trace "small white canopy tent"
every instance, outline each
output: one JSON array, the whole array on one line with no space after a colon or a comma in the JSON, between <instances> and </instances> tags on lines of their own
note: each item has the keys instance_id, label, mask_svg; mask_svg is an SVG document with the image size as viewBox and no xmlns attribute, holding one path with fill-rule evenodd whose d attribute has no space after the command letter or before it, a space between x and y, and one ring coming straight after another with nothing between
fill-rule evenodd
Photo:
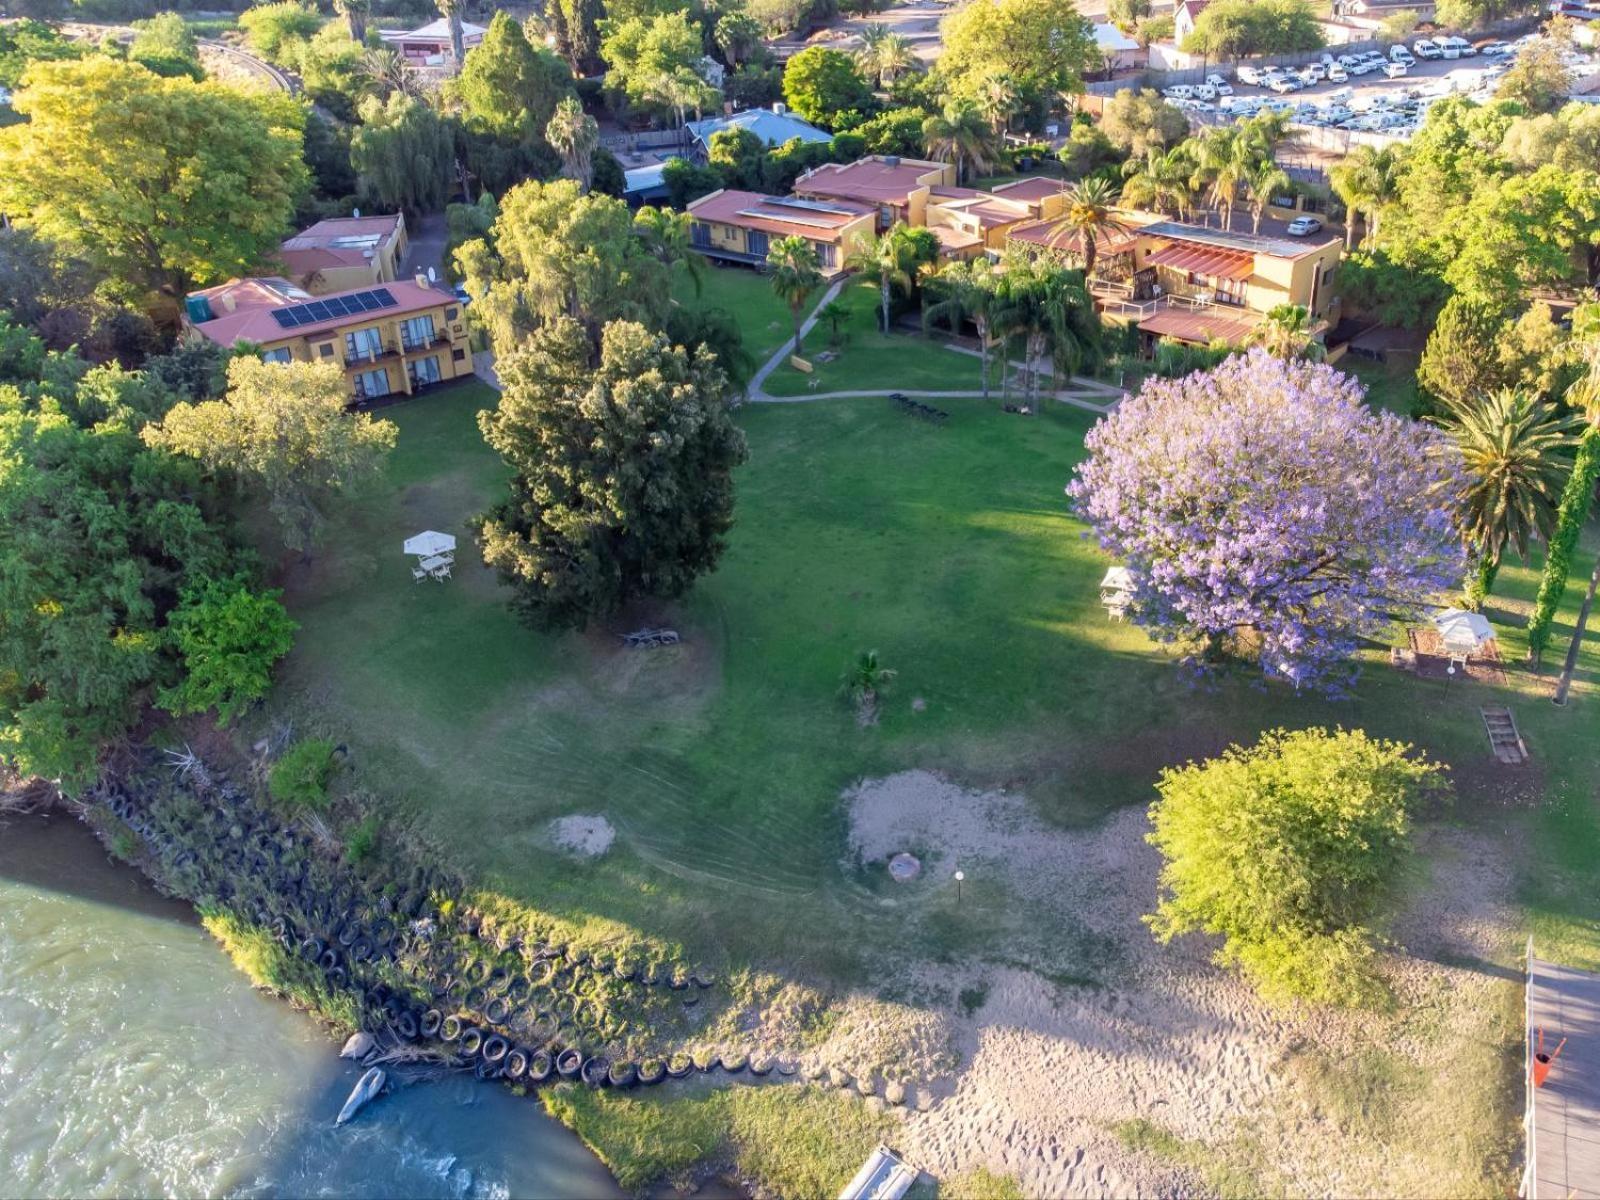
<instances>
[{"instance_id":1,"label":"small white canopy tent","mask_svg":"<svg viewBox=\"0 0 1600 1200\"><path fill-rule=\"evenodd\" d=\"M1448 609L1434 615L1433 622L1447 651L1455 658L1463 658L1477 652L1488 642L1495 639L1493 627L1481 614L1459 609Z\"/></svg>"},{"instance_id":2,"label":"small white canopy tent","mask_svg":"<svg viewBox=\"0 0 1600 1200\"><path fill-rule=\"evenodd\" d=\"M404 544L404 554L428 558L455 551L457 539L451 535L435 531L425 531L406 540Z\"/></svg>"}]
</instances>

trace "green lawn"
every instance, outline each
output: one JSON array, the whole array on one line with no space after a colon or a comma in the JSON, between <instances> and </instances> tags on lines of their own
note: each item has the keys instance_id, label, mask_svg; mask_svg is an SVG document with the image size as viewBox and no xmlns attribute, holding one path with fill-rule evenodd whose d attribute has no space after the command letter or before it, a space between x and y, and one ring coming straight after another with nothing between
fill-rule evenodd
<instances>
[{"instance_id":1,"label":"green lawn","mask_svg":"<svg viewBox=\"0 0 1600 1200\"><path fill-rule=\"evenodd\" d=\"M1411 416L1417 399L1415 367L1394 366L1347 353L1337 364L1339 369L1356 377L1366 388L1369 402L1376 407L1404 416Z\"/></svg>"},{"instance_id":2,"label":"green lawn","mask_svg":"<svg viewBox=\"0 0 1600 1200\"><path fill-rule=\"evenodd\" d=\"M791 310L773 294L769 277L749 267L709 263L703 273L698 294L692 277L680 267L675 273L672 292L675 302L686 305L721 308L733 315L738 322L744 337L744 343L756 366L761 365L792 336L793 324Z\"/></svg>"},{"instance_id":3,"label":"green lawn","mask_svg":"<svg viewBox=\"0 0 1600 1200\"><path fill-rule=\"evenodd\" d=\"M977 392L981 385L981 364L977 358L948 349L941 338L922 339L901 333L885 336L880 329L879 294L875 285L858 283L845 287L837 301L849 314L839 327L839 343L834 345L831 324L821 320L804 341L805 358L814 365L809 375L784 362L766 381L765 389L775 396L800 396L815 392L888 390L965 390ZM999 361L991 364L992 387L999 393ZM821 361L824 353L838 355L831 361Z\"/></svg>"},{"instance_id":4,"label":"green lawn","mask_svg":"<svg viewBox=\"0 0 1600 1200\"><path fill-rule=\"evenodd\" d=\"M1065 510L1062 493L1091 417L1063 408L1023 421L975 401L946 401L950 423L936 429L871 399L741 409L752 453L739 478L738 518L722 568L679 605L648 606L582 635L544 636L517 627L489 573L473 568L465 521L495 496L503 470L479 438L473 415L493 394L467 386L387 410L401 432L385 485L344 512L310 571L290 574L287 598L302 627L277 705L325 725L354 747L363 785L488 886L572 919L609 919L717 962L768 961L781 944L783 968L812 978L854 979L874 951L904 945L936 956L978 946L1019 915L1006 904L965 906L959 918L879 904L875 880L844 861L839 790L854 779L919 766L945 769L967 782L1020 787L1053 822L1078 823L1147 797L1159 768L1280 724L1341 723L1416 742L1448 761L1479 764L1486 752L1477 706L1506 694L1481 684L1422 682L1390 670L1376 652L1355 701L1335 704L1238 679L1198 695L1141 632L1106 620L1096 601L1104 561ZM1539 809L1558 864L1594 872L1590 746L1597 662L1590 644L1577 703L1561 713L1533 690L1511 696L1540 770L1566 805ZM1547 873L1533 889L1544 929L1582 958L1600 955L1596 902ZM868 647L901 672L879 728L859 731L835 692L847 662ZM578 867L545 851L546 822L571 812L603 812L624 835L605 860ZM456 532L464 541L456 580L415 586L399 542L424 527ZM621 649L618 632L654 622L679 628L683 646L647 655ZM1537 580L1531 571L1507 569L1496 618L1517 618ZM1056 930L1056 968L1093 974L1070 930ZM1508 626L1502 645L1515 656L1519 634Z\"/></svg>"}]
</instances>

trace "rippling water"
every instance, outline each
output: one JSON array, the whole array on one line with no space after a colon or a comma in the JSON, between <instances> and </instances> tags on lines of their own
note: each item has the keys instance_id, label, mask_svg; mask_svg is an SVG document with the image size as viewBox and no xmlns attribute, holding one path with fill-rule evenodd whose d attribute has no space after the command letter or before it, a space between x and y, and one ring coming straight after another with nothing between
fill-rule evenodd
<instances>
[{"instance_id":1,"label":"rippling water","mask_svg":"<svg viewBox=\"0 0 1600 1200\"><path fill-rule=\"evenodd\" d=\"M362 1071L336 1058L336 1047L320 1027L282 1002L255 992L195 921L189 907L164 900L134 873L109 863L99 845L76 821L62 817L0 823L0 1197L81 1196L620 1197L615 1181L571 1133L543 1115L533 1100L463 1077L406 1086L374 1103L350 1125L336 1130L331 1121Z\"/></svg>"}]
</instances>

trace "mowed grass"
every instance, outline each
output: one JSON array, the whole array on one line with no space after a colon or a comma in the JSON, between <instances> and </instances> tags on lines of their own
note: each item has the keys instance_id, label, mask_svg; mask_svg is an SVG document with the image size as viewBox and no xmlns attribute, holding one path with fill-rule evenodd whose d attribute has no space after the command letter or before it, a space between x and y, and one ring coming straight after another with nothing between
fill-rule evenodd
<instances>
[{"instance_id":1,"label":"mowed grass","mask_svg":"<svg viewBox=\"0 0 1600 1200\"><path fill-rule=\"evenodd\" d=\"M467 521L498 495L505 470L479 438L474 415L493 393L466 386L386 410L401 432L383 487L345 507L311 571L290 573L287 596L302 629L274 705L351 743L363 786L479 882L566 918L614 920L712 962L761 962L816 980L859 980L873 955L904 950L935 957L981 952L1017 916L1007 897L971 895L958 911L939 888L922 903L883 905L878 876L847 860L840 791L855 780L914 767L938 768L967 783L1020 788L1053 823L1089 823L1117 806L1149 801L1158 770L1281 725L1341 724L1416 743L1460 767L1473 797L1488 753L1478 706L1511 700L1544 779L1572 805L1569 830L1540 805L1534 826L1572 876L1551 872L1529 886L1546 932L1579 955L1596 953L1593 810L1593 645L1582 663L1583 690L1564 713L1543 699L1549 689L1514 672L1511 687L1421 680L1393 671L1375 650L1355 701L1331 703L1242 675L1198 692L1139 630L1106 620L1096 595L1106 563L1061 496L1092 417L1060 406L1025 421L974 400L948 401L949 424L933 428L876 399L741 408L751 459L739 474L737 519L722 566L679 604L647 605L579 635L523 630L505 610L503 589L473 559ZM866 648L900 671L877 728L859 729L837 691L846 664ZM621 833L607 857L582 865L550 851L547 823L570 812L603 814ZM414 585L400 541L428 527L462 539L455 580ZM657 623L680 630L680 648L626 651L618 634ZM1494 617L1511 621L1537 576L1509 567ZM1063 931L1052 970L1091 979L1098 968ZM1502 646L1514 658L1518 639L1508 625Z\"/></svg>"},{"instance_id":2,"label":"mowed grass","mask_svg":"<svg viewBox=\"0 0 1600 1200\"><path fill-rule=\"evenodd\" d=\"M793 336L793 318L788 306L774 294L769 277L753 268L735 265L718 265L708 260L697 290L692 276L680 267L674 273L672 295L674 302L690 307L716 307L727 311L739 322L746 349L758 367Z\"/></svg>"},{"instance_id":3,"label":"mowed grass","mask_svg":"<svg viewBox=\"0 0 1600 1200\"><path fill-rule=\"evenodd\" d=\"M855 283L844 287L837 302L849 315L839 326L839 344L834 346L832 325L821 319L805 340L803 357L813 365L809 374L783 362L766 381L764 390L775 396L802 396L812 393L883 390L980 391L982 366L976 357L950 349L944 340L897 333L886 336L881 332L878 288L872 284ZM997 358L991 365L991 383L996 396L1000 391L1000 366ZM822 354L830 351L836 356L830 361L822 361Z\"/></svg>"}]
</instances>

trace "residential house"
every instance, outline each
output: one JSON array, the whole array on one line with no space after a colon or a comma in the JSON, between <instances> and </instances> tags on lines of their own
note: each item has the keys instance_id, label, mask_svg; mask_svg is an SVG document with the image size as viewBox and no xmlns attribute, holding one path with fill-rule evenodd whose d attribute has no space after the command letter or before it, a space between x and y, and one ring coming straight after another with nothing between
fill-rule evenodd
<instances>
[{"instance_id":1,"label":"residential house","mask_svg":"<svg viewBox=\"0 0 1600 1200\"><path fill-rule=\"evenodd\" d=\"M1114 72L1142 68L1148 64L1148 55L1138 42L1124 33L1114 24L1102 22L1094 24L1094 35L1106 70Z\"/></svg>"},{"instance_id":2,"label":"residential house","mask_svg":"<svg viewBox=\"0 0 1600 1200\"><path fill-rule=\"evenodd\" d=\"M1148 345L1164 336L1200 346L1218 339L1234 343L1246 337L1267 312L1281 305L1299 305L1311 314L1314 328L1336 321L1337 296L1330 284L1341 257L1342 243L1336 238L1302 241L1232 232L1170 220L1161 215L1131 210L1118 210L1123 228L1100 245L1091 290L1105 319L1138 326ZM1078 237L1045 220L1010 230L1010 243L1078 256Z\"/></svg>"},{"instance_id":3,"label":"residential house","mask_svg":"<svg viewBox=\"0 0 1600 1200\"><path fill-rule=\"evenodd\" d=\"M192 333L230 349L241 342L255 345L266 361L338 362L343 368L355 404L395 394L411 394L435 384L472 375L474 370L460 303L451 291L422 277L318 296L282 278L254 278L234 281L188 295L184 325Z\"/></svg>"},{"instance_id":4,"label":"residential house","mask_svg":"<svg viewBox=\"0 0 1600 1200\"><path fill-rule=\"evenodd\" d=\"M927 227L940 239L942 249L948 257L969 257L986 251L1004 249L1008 232L1013 228L1036 219L1038 215L1035 207L1024 201L970 188L936 186L929 189L924 214Z\"/></svg>"},{"instance_id":5,"label":"residential house","mask_svg":"<svg viewBox=\"0 0 1600 1200\"><path fill-rule=\"evenodd\" d=\"M1174 25L1174 43L1181 48L1185 41L1194 30L1197 19L1208 5L1210 0L1179 0L1173 9Z\"/></svg>"},{"instance_id":6,"label":"residential house","mask_svg":"<svg viewBox=\"0 0 1600 1200\"><path fill-rule=\"evenodd\" d=\"M926 208L933 187L954 187L957 181L954 165L883 155L874 155L849 164L824 164L802 175L794 184L793 191L797 197L822 201L837 201L871 207L876 213L875 230L882 233L900 222L916 227L927 225Z\"/></svg>"},{"instance_id":7,"label":"residential house","mask_svg":"<svg viewBox=\"0 0 1600 1200\"><path fill-rule=\"evenodd\" d=\"M876 210L870 206L845 201L768 196L746 191L728 189L716 191L691 203L687 210L693 219L690 231L692 248L710 258L758 266L766 262L771 242L789 236L802 236L815 247L823 275L831 279L844 273L846 260L857 249L871 242Z\"/></svg>"},{"instance_id":8,"label":"residential house","mask_svg":"<svg viewBox=\"0 0 1600 1200\"><path fill-rule=\"evenodd\" d=\"M1053 219L1059 216L1066 206L1068 197L1065 180L1041 176L1029 176L996 185L989 191L994 195L1003 199L1027 205L1034 219Z\"/></svg>"},{"instance_id":9,"label":"residential house","mask_svg":"<svg viewBox=\"0 0 1600 1200\"><path fill-rule=\"evenodd\" d=\"M685 127L692 140L692 154L699 162L707 161L711 137L719 132L730 129L747 129L767 147L781 146L794 139L807 143L824 143L832 141L832 135L795 116L781 103L774 103L770 109L749 109L726 116L718 116L687 122Z\"/></svg>"},{"instance_id":10,"label":"residential house","mask_svg":"<svg viewBox=\"0 0 1600 1200\"><path fill-rule=\"evenodd\" d=\"M454 56L448 21L442 17L411 31L380 31L380 37L389 46L397 50L414 65L433 67L445 66ZM469 51L481 43L487 31L486 27L462 21L463 52Z\"/></svg>"},{"instance_id":11,"label":"residential house","mask_svg":"<svg viewBox=\"0 0 1600 1200\"><path fill-rule=\"evenodd\" d=\"M408 245L404 216L398 213L389 216L333 218L320 221L281 243L280 256L286 277L314 295L373 286L397 279Z\"/></svg>"}]
</instances>

